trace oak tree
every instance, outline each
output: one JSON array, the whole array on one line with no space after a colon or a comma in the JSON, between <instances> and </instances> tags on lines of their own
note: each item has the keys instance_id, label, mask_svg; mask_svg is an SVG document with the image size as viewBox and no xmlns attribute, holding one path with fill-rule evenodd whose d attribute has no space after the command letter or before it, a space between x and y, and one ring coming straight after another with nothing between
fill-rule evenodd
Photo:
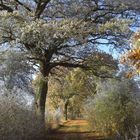
<instances>
[{"instance_id":1,"label":"oak tree","mask_svg":"<svg viewBox=\"0 0 140 140\"><path fill-rule=\"evenodd\" d=\"M26 53L26 60L31 62L35 65L37 65L40 72L42 78L39 90L39 97L37 101L39 113L44 119L45 109L45 105L48 88L48 80L50 72L54 69L61 67L78 67L85 68L86 66L85 59L88 54L94 53L94 49L99 45L106 45L118 48L118 46L125 46L127 38L130 37L131 33L130 28L129 30L128 25L132 24L129 19L135 18L135 11L139 9L137 5L133 8L131 0L127 4L125 1L103 0L47 0L24 0L26 1L18 0L1 0L0 3L0 43L5 49L5 47L9 48L12 47Z\"/></svg>"}]
</instances>

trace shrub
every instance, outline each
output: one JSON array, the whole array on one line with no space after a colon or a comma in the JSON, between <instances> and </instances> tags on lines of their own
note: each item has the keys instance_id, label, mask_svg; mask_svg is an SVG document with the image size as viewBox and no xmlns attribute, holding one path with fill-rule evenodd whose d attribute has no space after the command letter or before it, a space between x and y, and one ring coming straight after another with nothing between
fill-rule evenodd
<instances>
[{"instance_id":1,"label":"shrub","mask_svg":"<svg viewBox=\"0 0 140 140\"><path fill-rule=\"evenodd\" d=\"M44 130L42 125L39 119L36 115L34 111L33 112L31 106L27 105L27 102L23 101L23 98L19 100L19 98L17 101L17 97L16 94L9 94L5 96L5 94L2 94L0 98L0 139L3 140L43 140L44 134Z\"/></svg>"},{"instance_id":2,"label":"shrub","mask_svg":"<svg viewBox=\"0 0 140 140\"><path fill-rule=\"evenodd\" d=\"M139 103L140 99L140 98L137 93L136 89L138 90L135 85L134 82L127 80L118 81L112 80L107 81L99 85L98 93L95 97L95 99L89 103L86 109L87 109L88 119L92 127L93 126L98 130L99 130L107 134L111 134L112 135L118 134L124 137L125 139L132 136L131 132L138 123L140 123L138 115L136 111L137 109L137 112L140 107Z\"/></svg>"}]
</instances>

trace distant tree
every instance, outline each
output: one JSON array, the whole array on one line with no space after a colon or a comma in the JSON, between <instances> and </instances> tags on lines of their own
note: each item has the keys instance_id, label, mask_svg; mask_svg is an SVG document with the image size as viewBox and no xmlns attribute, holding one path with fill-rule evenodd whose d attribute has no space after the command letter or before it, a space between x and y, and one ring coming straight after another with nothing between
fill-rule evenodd
<instances>
[{"instance_id":1,"label":"distant tree","mask_svg":"<svg viewBox=\"0 0 140 140\"><path fill-rule=\"evenodd\" d=\"M64 74L62 78L61 76L57 82L56 79L54 79L49 83L51 84L50 87L48 97L50 100L54 105L54 107L58 108L59 107L63 104L64 105L63 110L64 110L64 114L66 121L68 118L68 113L72 113L72 110L76 112L75 110L79 110L77 109L82 108L82 103L85 101L88 96L93 96L96 88L96 85L93 85L93 78L92 80L90 79L94 77L90 77L83 71L79 69L74 69L76 70L71 70L67 71L67 75ZM72 104L76 101L77 102L76 105L74 105ZM78 106L77 105L80 104L81 104L81 106ZM71 108L71 110L68 110L68 108ZM78 108L76 107L80 107Z\"/></svg>"},{"instance_id":2,"label":"distant tree","mask_svg":"<svg viewBox=\"0 0 140 140\"><path fill-rule=\"evenodd\" d=\"M89 68L88 71L84 70L82 70L78 68L74 70L68 69L63 70L63 74L61 71L61 77L59 74L55 76L52 76L52 77L49 83L49 94L48 96L51 100L55 107L58 107L60 102L62 101L64 104L64 110L65 118L67 121L68 112L68 108L70 107L72 112L72 110L76 112L76 110L81 110L80 107L82 108L82 104L84 104L84 102L88 97L93 96L96 92L96 79L94 75L96 72L96 75L101 75L99 76L104 77L113 78L113 74L114 72L117 68L117 64L113 59L111 55L101 52L94 52L94 54L89 55L86 63ZM73 104L76 102L77 106ZM79 103L79 107L78 105Z\"/></svg>"}]
</instances>

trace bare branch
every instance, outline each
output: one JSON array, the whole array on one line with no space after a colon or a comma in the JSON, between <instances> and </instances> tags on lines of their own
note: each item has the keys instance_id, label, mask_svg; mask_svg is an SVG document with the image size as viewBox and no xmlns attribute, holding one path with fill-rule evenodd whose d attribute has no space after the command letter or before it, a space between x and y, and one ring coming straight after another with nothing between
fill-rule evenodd
<instances>
[{"instance_id":1,"label":"bare branch","mask_svg":"<svg viewBox=\"0 0 140 140\"><path fill-rule=\"evenodd\" d=\"M11 7L4 5L1 1L0 6L0 10L5 10L9 12L13 12L13 9Z\"/></svg>"},{"instance_id":2,"label":"bare branch","mask_svg":"<svg viewBox=\"0 0 140 140\"><path fill-rule=\"evenodd\" d=\"M47 5L51 0L47 0L44 2L41 0L39 0L37 4L37 7L35 12L35 16L36 18L40 18L41 15L45 9Z\"/></svg>"},{"instance_id":3,"label":"bare branch","mask_svg":"<svg viewBox=\"0 0 140 140\"><path fill-rule=\"evenodd\" d=\"M83 64L80 64L76 63L78 64L74 63L76 64L72 63L63 62L59 62L57 63L51 63L52 68L58 66L66 67L77 68L77 67L86 69L88 67Z\"/></svg>"},{"instance_id":4,"label":"bare branch","mask_svg":"<svg viewBox=\"0 0 140 140\"><path fill-rule=\"evenodd\" d=\"M18 0L15 0L18 4L22 6L27 10L30 12L32 11L30 8Z\"/></svg>"}]
</instances>

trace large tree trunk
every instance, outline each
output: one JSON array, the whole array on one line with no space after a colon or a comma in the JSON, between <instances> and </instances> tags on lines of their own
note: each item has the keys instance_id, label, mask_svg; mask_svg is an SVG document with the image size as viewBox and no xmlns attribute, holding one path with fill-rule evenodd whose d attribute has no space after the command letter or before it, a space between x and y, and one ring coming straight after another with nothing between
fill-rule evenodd
<instances>
[{"instance_id":1,"label":"large tree trunk","mask_svg":"<svg viewBox=\"0 0 140 140\"><path fill-rule=\"evenodd\" d=\"M39 97L37 103L38 101L38 112L42 120L44 121L45 117L45 108L46 100L48 89L48 80L44 78L42 78L41 81L39 89L39 96L38 94Z\"/></svg>"},{"instance_id":2,"label":"large tree trunk","mask_svg":"<svg viewBox=\"0 0 140 140\"><path fill-rule=\"evenodd\" d=\"M46 63L41 63L40 66L40 71L41 75L39 79L40 81L38 87L39 85L39 90L37 94L37 102L36 100L37 106L37 113L43 122L45 123L45 109L46 99L48 91L48 81L49 71L47 66Z\"/></svg>"}]
</instances>

